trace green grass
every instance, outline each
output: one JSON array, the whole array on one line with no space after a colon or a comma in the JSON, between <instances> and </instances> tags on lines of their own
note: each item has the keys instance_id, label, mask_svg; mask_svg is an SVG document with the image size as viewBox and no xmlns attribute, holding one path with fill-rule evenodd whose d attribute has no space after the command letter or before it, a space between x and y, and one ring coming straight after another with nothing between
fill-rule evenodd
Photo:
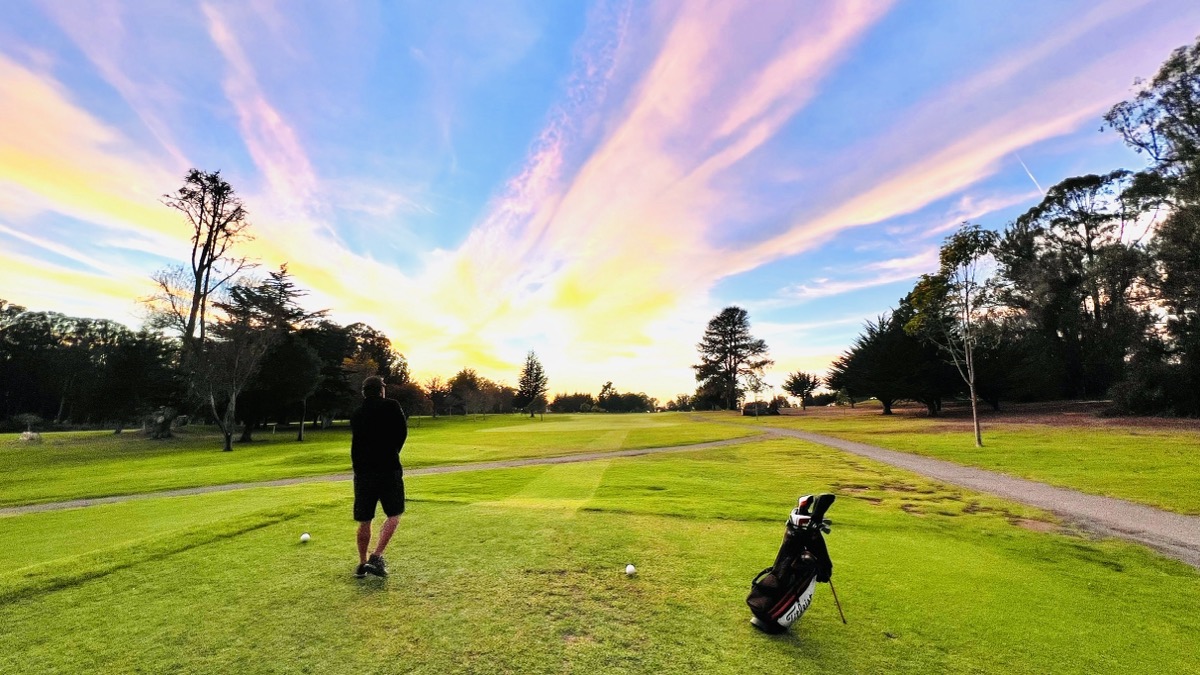
<instances>
[{"instance_id":1,"label":"green grass","mask_svg":"<svg viewBox=\"0 0 1200 675\"><path fill-rule=\"evenodd\" d=\"M722 414L705 414L706 419L783 426L984 468L1076 490L1138 502L1186 514L1200 514L1200 431L1173 430L1114 426L1096 427L993 423L983 420L984 448L975 448L969 423L949 424L936 418L843 413L837 410L817 410L801 415L763 418L759 421Z\"/></svg>"},{"instance_id":2,"label":"green grass","mask_svg":"<svg viewBox=\"0 0 1200 675\"><path fill-rule=\"evenodd\" d=\"M180 488L349 472L349 429L345 427L308 433L305 443L294 442L294 432L258 433L256 442L235 445L234 452L220 453L221 441L211 429L193 428L181 430L174 439L153 440L135 433L75 432L44 435L44 443L31 445L17 441L17 434L0 435L0 506L7 506L150 492ZM682 415L550 415L541 420L518 416L422 419L414 423L402 457L406 468L688 444L734 438L755 433L751 430L716 424L698 424Z\"/></svg>"},{"instance_id":3,"label":"green grass","mask_svg":"<svg viewBox=\"0 0 1200 675\"><path fill-rule=\"evenodd\" d=\"M1045 513L930 482L873 462L798 441L779 438L705 451L524 468L409 477L410 504L389 554L395 576L387 581L351 579L354 545L347 483L314 484L125 503L0 519L0 672L105 672L730 673L763 672L1198 673L1194 639L1200 632L1200 573L1134 545L1041 531L1054 523ZM798 494L826 490L840 494L829 515L835 523L829 542L848 625L841 625L826 586L790 634L770 638L750 628L744 600L750 578L775 557L787 511ZM640 568L634 579L621 573L627 561ZM297 542L302 530L314 534L308 545Z\"/></svg>"}]
</instances>

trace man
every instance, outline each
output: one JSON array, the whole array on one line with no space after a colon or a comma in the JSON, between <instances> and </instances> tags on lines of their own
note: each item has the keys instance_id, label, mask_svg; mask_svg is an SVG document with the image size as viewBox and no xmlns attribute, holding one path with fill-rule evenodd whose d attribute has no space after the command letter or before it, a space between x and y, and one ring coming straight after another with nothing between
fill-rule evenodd
<instances>
[{"instance_id":1,"label":"man","mask_svg":"<svg viewBox=\"0 0 1200 675\"><path fill-rule=\"evenodd\" d=\"M355 577L362 578L369 573L383 578L389 575L383 554L405 508L405 492L399 455L407 436L406 418L402 409L397 401L385 398L385 384L381 377L367 377L362 384L363 403L351 418L352 435L351 454L354 478L354 519L358 522L357 543L360 560L355 572ZM374 551L368 556L372 524L377 502L381 505L386 518L380 530Z\"/></svg>"}]
</instances>

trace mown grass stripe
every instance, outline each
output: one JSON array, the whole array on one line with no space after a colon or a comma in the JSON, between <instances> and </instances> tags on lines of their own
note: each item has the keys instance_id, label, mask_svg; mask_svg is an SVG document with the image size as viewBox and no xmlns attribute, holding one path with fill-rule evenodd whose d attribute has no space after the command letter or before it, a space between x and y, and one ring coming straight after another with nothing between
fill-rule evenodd
<instances>
[{"instance_id":1,"label":"mown grass stripe","mask_svg":"<svg viewBox=\"0 0 1200 675\"><path fill-rule=\"evenodd\" d=\"M340 504L338 500L327 500L285 509L276 507L258 511L165 535L152 536L124 543L120 545L22 568L0 576L0 603L13 602L69 587L110 574L115 571L158 560L201 546L227 539L268 526L294 519Z\"/></svg>"},{"instance_id":2,"label":"mown grass stripe","mask_svg":"<svg viewBox=\"0 0 1200 675\"><path fill-rule=\"evenodd\" d=\"M140 499L186 496L215 492L268 487L278 487L308 483L348 481L352 478L351 472L327 475L299 477L257 482L243 482L160 491L5 507L0 508L0 517L66 509L83 508ZM405 470L405 475L410 476L478 471L525 466L559 464L672 452L688 452L760 441L768 434L758 435L696 444L577 454L569 455L426 467Z\"/></svg>"}]
</instances>

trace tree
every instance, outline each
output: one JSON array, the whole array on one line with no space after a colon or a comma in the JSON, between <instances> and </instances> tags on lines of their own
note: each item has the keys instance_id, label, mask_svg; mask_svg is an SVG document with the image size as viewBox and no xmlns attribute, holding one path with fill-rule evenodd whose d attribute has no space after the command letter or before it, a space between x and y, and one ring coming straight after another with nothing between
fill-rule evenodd
<instances>
[{"instance_id":1,"label":"tree","mask_svg":"<svg viewBox=\"0 0 1200 675\"><path fill-rule=\"evenodd\" d=\"M1200 416L1200 205L1184 207L1173 213L1160 227L1151 243L1151 249L1159 263L1159 272L1156 281L1168 314L1167 335L1170 340L1165 357L1178 363L1171 368L1179 371L1180 386L1175 388L1168 399L1177 414Z\"/></svg>"},{"instance_id":2,"label":"tree","mask_svg":"<svg viewBox=\"0 0 1200 675\"><path fill-rule=\"evenodd\" d=\"M1200 84L1200 38L1195 43L1175 49L1149 83L1136 82L1144 86L1133 99L1116 104L1104 117L1108 126L1120 133L1125 142L1137 152L1147 154L1151 165L1146 171L1148 184L1150 177L1159 178L1163 196L1173 200L1190 201L1196 197L1188 183L1194 188L1200 155Z\"/></svg>"},{"instance_id":3,"label":"tree","mask_svg":"<svg viewBox=\"0 0 1200 675\"><path fill-rule=\"evenodd\" d=\"M394 349L389 338L382 332L366 324L355 323L346 327L354 346L354 356L370 358L376 365L376 371L372 374L383 378L389 384L400 384L410 380L409 368L405 357Z\"/></svg>"},{"instance_id":4,"label":"tree","mask_svg":"<svg viewBox=\"0 0 1200 675\"><path fill-rule=\"evenodd\" d=\"M764 380L758 372L750 372L744 376L746 389L755 394L754 405L755 418L759 417L760 409L760 396L762 392L768 389L770 385Z\"/></svg>"},{"instance_id":5,"label":"tree","mask_svg":"<svg viewBox=\"0 0 1200 675\"><path fill-rule=\"evenodd\" d=\"M607 381L602 387L597 397L596 404L604 411L613 411L613 403L619 398L619 394L611 381Z\"/></svg>"},{"instance_id":6,"label":"tree","mask_svg":"<svg viewBox=\"0 0 1200 675\"><path fill-rule=\"evenodd\" d=\"M154 334L144 330L136 333L120 326L109 343L102 345L93 358L97 361L96 376L90 383L88 408L97 421L115 422L115 432L120 433L126 423L155 409L165 406L178 395L177 382L173 368L174 347Z\"/></svg>"},{"instance_id":7,"label":"tree","mask_svg":"<svg viewBox=\"0 0 1200 675\"><path fill-rule=\"evenodd\" d=\"M543 368L535 353L531 349L528 353L518 381L518 386L514 401L515 407L527 410L532 418L537 410L544 410L546 403L547 385L548 381Z\"/></svg>"},{"instance_id":8,"label":"tree","mask_svg":"<svg viewBox=\"0 0 1200 675\"><path fill-rule=\"evenodd\" d=\"M881 316L874 322L868 321L852 346L833 363L824 385L839 394L838 401L845 400L853 407L855 398L874 397L882 404L882 414L891 416L893 404L906 398L923 403L932 417L938 415L943 397L954 393L952 375L946 371L951 368L940 358L936 347L908 334L904 329L913 314L910 298L905 298L891 314Z\"/></svg>"},{"instance_id":9,"label":"tree","mask_svg":"<svg viewBox=\"0 0 1200 675\"><path fill-rule=\"evenodd\" d=\"M807 402L813 392L822 385L821 378L817 375L801 371L797 371L788 375L783 384L783 389L800 400L801 409L805 411Z\"/></svg>"},{"instance_id":10,"label":"tree","mask_svg":"<svg viewBox=\"0 0 1200 675\"><path fill-rule=\"evenodd\" d=\"M896 359L898 350L904 346L895 330L896 324L890 315L883 315L873 322L868 320L864 326L864 330L849 349L833 362L825 382L826 386L832 390L845 393L852 405L855 397L873 396L881 402L883 415L893 415L892 407L897 400L903 398L907 385L904 364Z\"/></svg>"},{"instance_id":11,"label":"tree","mask_svg":"<svg viewBox=\"0 0 1200 675\"><path fill-rule=\"evenodd\" d=\"M215 339L205 348L199 380L201 393L205 398L224 438L224 451L232 451L232 437L237 418L237 405L239 397L258 372L262 360L280 336L270 304L269 291L261 286L236 284L229 289L229 300L214 305L225 314L214 326L212 333Z\"/></svg>"},{"instance_id":12,"label":"tree","mask_svg":"<svg viewBox=\"0 0 1200 675\"><path fill-rule=\"evenodd\" d=\"M175 392L171 369L172 347L154 333L132 331L123 325L109 320L72 317L52 312L27 311L0 301L0 419L21 412L32 412L56 422L114 423L118 431L128 422L163 402Z\"/></svg>"},{"instance_id":13,"label":"tree","mask_svg":"<svg viewBox=\"0 0 1200 675\"><path fill-rule=\"evenodd\" d=\"M992 254L998 240L996 233L974 224L964 223L959 229L945 241L939 253L940 270L938 275L923 275L912 294L912 303L915 313L904 327L907 333L926 337L946 353L967 386L971 405L976 447L983 447L978 412L976 356L982 330L980 325L986 321L991 301L986 290L982 266Z\"/></svg>"},{"instance_id":14,"label":"tree","mask_svg":"<svg viewBox=\"0 0 1200 675\"><path fill-rule=\"evenodd\" d=\"M452 395L448 386L440 377L435 376L427 379L424 387L431 404L432 417L436 417L442 411L447 399Z\"/></svg>"},{"instance_id":15,"label":"tree","mask_svg":"<svg viewBox=\"0 0 1200 675\"><path fill-rule=\"evenodd\" d=\"M469 415L472 409L477 413L483 412L483 396L481 384L482 379L474 369L465 368L447 381L454 403L463 405L463 415Z\"/></svg>"},{"instance_id":16,"label":"tree","mask_svg":"<svg viewBox=\"0 0 1200 675\"><path fill-rule=\"evenodd\" d=\"M241 442L251 442L253 429L271 415L278 421L286 421L296 404L300 404L298 440L303 440L308 397L315 392L320 383L322 362L316 351L304 341L298 332L323 318L325 311L309 312L300 306L300 299L308 293L297 287L283 264L255 287L244 292L243 297L253 304L253 310L262 328L273 336L272 343L263 357L257 372L246 387L239 417L243 423Z\"/></svg>"},{"instance_id":17,"label":"tree","mask_svg":"<svg viewBox=\"0 0 1200 675\"><path fill-rule=\"evenodd\" d=\"M752 374L760 375L762 370L774 362L767 357L768 348L764 340L753 338L749 329L748 313L740 307L730 306L723 310L709 322L701 341L697 346L701 362L693 366L697 381L722 393L722 402L726 409L735 409L741 393L738 383L744 378Z\"/></svg>"},{"instance_id":18,"label":"tree","mask_svg":"<svg viewBox=\"0 0 1200 675\"><path fill-rule=\"evenodd\" d=\"M396 384L388 385L386 391L388 398L396 400L408 416L430 414L433 410L431 401L424 390L416 382L409 380Z\"/></svg>"},{"instance_id":19,"label":"tree","mask_svg":"<svg viewBox=\"0 0 1200 675\"><path fill-rule=\"evenodd\" d=\"M1056 395L1072 398L1101 396L1120 378L1128 357L1144 337L1149 323L1144 282L1149 269L1149 259L1137 241L1130 241L1128 226L1137 215L1136 200L1129 197L1130 175L1124 170L1101 175L1070 177L1049 189L1043 200L1017 219L998 242L993 252L999 265L998 300L1017 313L1019 321L1010 321L1008 326L1033 335L1018 335L1022 340L1032 336L1030 353L1048 354L1057 365L1042 370L1060 372Z\"/></svg>"},{"instance_id":20,"label":"tree","mask_svg":"<svg viewBox=\"0 0 1200 675\"><path fill-rule=\"evenodd\" d=\"M556 395L553 401L549 404L549 409L554 412L565 413L570 413L591 412L597 405L597 401L590 393L576 392L572 394L567 394L564 392Z\"/></svg>"},{"instance_id":21,"label":"tree","mask_svg":"<svg viewBox=\"0 0 1200 675\"><path fill-rule=\"evenodd\" d=\"M694 404L693 396L688 394L678 394L675 398L666 404L666 409L670 411L689 412L695 409Z\"/></svg>"},{"instance_id":22,"label":"tree","mask_svg":"<svg viewBox=\"0 0 1200 675\"><path fill-rule=\"evenodd\" d=\"M722 409L725 405L725 393L724 386L720 384L715 380L708 380L700 383L691 399L691 405L694 410L713 410Z\"/></svg>"},{"instance_id":23,"label":"tree","mask_svg":"<svg viewBox=\"0 0 1200 675\"><path fill-rule=\"evenodd\" d=\"M315 425L319 420L320 428L328 428L337 413L348 411L356 405L358 400L356 388L351 382L349 371L343 365L350 355L352 346L347 329L335 323L327 320L319 320L316 324L301 328L297 333L316 353L321 364L318 385L306 403ZM364 375L355 381L360 382L368 375Z\"/></svg>"},{"instance_id":24,"label":"tree","mask_svg":"<svg viewBox=\"0 0 1200 675\"><path fill-rule=\"evenodd\" d=\"M650 412L656 409L657 402L646 394L641 392L619 392L611 381L605 383L594 403L596 409L603 412L616 413L639 412ZM577 394L573 397L583 400L580 404L581 408L591 401L590 395Z\"/></svg>"},{"instance_id":25,"label":"tree","mask_svg":"<svg viewBox=\"0 0 1200 675\"><path fill-rule=\"evenodd\" d=\"M1173 51L1150 82L1143 83L1135 98L1116 104L1105 117L1108 126L1117 131L1131 148L1148 156L1148 166L1134 177L1127 194L1145 210L1164 208L1167 212L1148 248L1157 265L1150 280L1165 315L1165 342L1160 350L1152 344L1147 352L1160 351L1156 357L1149 353L1137 354L1131 361L1139 372L1135 379L1148 383L1170 380L1177 384L1164 390L1162 396L1143 396L1139 398L1157 401L1158 411L1200 416L1200 220L1200 39Z\"/></svg>"},{"instance_id":26,"label":"tree","mask_svg":"<svg viewBox=\"0 0 1200 675\"><path fill-rule=\"evenodd\" d=\"M291 421L287 418L296 413L295 407L299 404L300 427L297 433L297 441L303 441L308 399L321 383L322 360L316 351L298 334L285 332L275 329L275 340L264 355L257 373L245 392L239 416L243 424L243 432L239 442L251 442L253 430L259 423L271 419L280 422Z\"/></svg>"},{"instance_id":27,"label":"tree","mask_svg":"<svg viewBox=\"0 0 1200 675\"><path fill-rule=\"evenodd\" d=\"M162 195L163 203L183 214L192 229L190 266L165 270L153 276L160 290L154 299L164 306L181 330L185 353L195 354L204 343L206 336L207 307L214 293L249 266L247 259L233 257L231 250L235 244L249 239L247 212L233 187L216 172L203 172L193 167L185 176L183 185L173 193ZM180 282L187 279L186 296L181 296Z\"/></svg>"}]
</instances>

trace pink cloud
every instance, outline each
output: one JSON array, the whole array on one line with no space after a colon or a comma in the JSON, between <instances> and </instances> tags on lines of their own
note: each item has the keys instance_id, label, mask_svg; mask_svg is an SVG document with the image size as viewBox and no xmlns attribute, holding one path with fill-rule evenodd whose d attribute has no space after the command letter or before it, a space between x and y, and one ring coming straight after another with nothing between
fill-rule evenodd
<instances>
[{"instance_id":1,"label":"pink cloud","mask_svg":"<svg viewBox=\"0 0 1200 675\"><path fill-rule=\"evenodd\" d=\"M253 68L233 30L219 11L210 5L203 5L204 13L208 22L210 36L226 60L229 70L225 79L225 91L237 113L243 138L256 164L266 177L277 203L286 204L297 213L306 212L316 201L318 178L296 132L263 94Z\"/></svg>"},{"instance_id":2,"label":"pink cloud","mask_svg":"<svg viewBox=\"0 0 1200 675\"><path fill-rule=\"evenodd\" d=\"M711 218L705 213L726 197L718 179L749 154L770 140L783 124L815 94L817 84L862 33L887 10L882 3L854 3L837 7L821 5L797 12L791 5L741 7L719 2L713 6L686 4L671 16L652 64L634 85L605 139L558 191L532 190L538 208L521 219L489 217L459 254L474 261L490 260L486 274L497 280L517 279L543 287L558 282L617 284L616 294L643 296L646 288L665 289L672 293L695 282L688 268L691 254L706 252ZM558 186L553 182L537 183L544 175L542 167L561 168L562 143L534 153L518 184ZM627 261L644 256L647 251L662 251L658 264L629 267ZM530 252L546 263L534 275L526 268ZM596 317L599 298L594 298L578 313ZM500 203L502 213L520 213L509 200ZM492 250L483 250L473 242L487 242ZM611 312L622 312L621 302L614 302ZM780 53L772 47L778 43L789 46ZM763 72L760 77L746 78L746 72ZM651 303L660 311L664 303Z\"/></svg>"}]
</instances>

